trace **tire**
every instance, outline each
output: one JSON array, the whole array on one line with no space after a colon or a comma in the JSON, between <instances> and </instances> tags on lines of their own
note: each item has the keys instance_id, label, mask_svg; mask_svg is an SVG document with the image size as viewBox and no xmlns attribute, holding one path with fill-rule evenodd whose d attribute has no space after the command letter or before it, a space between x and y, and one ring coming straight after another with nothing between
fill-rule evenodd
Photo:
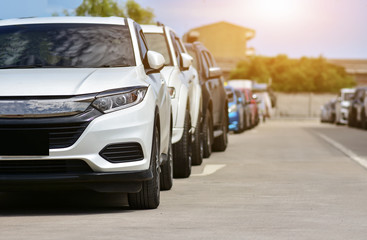
<instances>
[{"instance_id":1,"label":"tire","mask_svg":"<svg viewBox=\"0 0 367 240\"><path fill-rule=\"evenodd\" d=\"M354 112L353 109L353 107L348 114L348 125L349 127L353 127L354 126L353 113Z\"/></svg>"},{"instance_id":2,"label":"tire","mask_svg":"<svg viewBox=\"0 0 367 240\"><path fill-rule=\"evenodd\" d=\"M226 150L228 143L228 121L227 116L223 116L222 127L222 131L223 133L221 135L214 139L213 148L214 151L221 151L221 152Z\"/></svg>"},{"instance_id":3,"label":"tire","mask_svg":"<svg viewBox=\"0 0 367 240\"><path fill-rule=\"evenodd\" d=\"M238 130L236 130L233 132L237 134L238 133L242 133L245 129L244 119L243 118L241 122L241 119L238 127Z\"/></svg>"},{"instance_id":4,"label":"tire","mask_svg":"<svg viewBox=\"0 0 367 240\"><path fill-rule=\"evenodd\" d=\"M191 122L190 115L188 110L186 110L185 117L183 134L181 140L173 145L173 177L176 178L185 178L189 177L191 173L192 155L192 148L191 150L192 140L190 130L191 126Z\"/></svg>"},{"instance_id":5,"label":"tire","mask_svg":"<svg viewBox=\"0 0 367 240\"><path fill-rule=\"evenodd\" d=\"M153 174L153 178L142 183L142 188L140 192L136 193L128 193L128 201L131 208L138 209L154 209L158 207L160 202L160 173L158 165L159 163L160 148L159 143L159 131L157 126L155 126L153 135L153 139L151 157L151 167Z\"/></svg>"},{"instance_id":6,"label":"tire","mask_svg":"<svg viewBox=\"0 0 367 240\"><path fill-rule=\"evenodd\" d=\"M209 158L212 152L213 134L212 126L212 121L210 112L209 109L206 113L205 120L204 118L202 131L203 133L203 157L205 158Z\"/></svg>"},{"instance_id":7,"label":"tire","mask_svg":"<svg viewBox=\"0 0 367 240\"><path fill-rule=\"evenodd\" d=\"M367 130L367 121L366 123L367 118L366 120L365 110L363 109L361 113L361 128L365 130Z\"/></svg>"},{"instance_id":8,"label":"tire","mask_svg":"<svg viewBox=\"0 0 367 240\"><path fill-rule=\"evenodd\" d=\"M173 184L173 160L171 136L170 137L170 141L168 154L167 159L167 161L161 165L160 184L160 189L163 190L169 190L172 188Z\"/></svg>"},{"instance_id":9,"label":"tire","mask_svg":"<svg viewBox=\"0 0 367 240\"><path fill-rule=\"evenodd\" d=\"M203 148L204 142L203 144L203 139L201 127L201 113L199 113L198 120L198 122L197 122L194 135L195 139L192 146L192 165L201 165L203 160L203 152L204 152Z\"/></svg>"}]
</instances>

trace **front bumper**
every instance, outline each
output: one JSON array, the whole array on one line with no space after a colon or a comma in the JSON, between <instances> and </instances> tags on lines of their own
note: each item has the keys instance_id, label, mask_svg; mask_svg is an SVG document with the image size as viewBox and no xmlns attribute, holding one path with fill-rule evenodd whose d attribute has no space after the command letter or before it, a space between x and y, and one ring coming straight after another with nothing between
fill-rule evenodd
<instances>
[{"instance_id":1,"label":"front bumper","mask_svg":"<svg viewBox=\"0 0 367 240\"><path fill-rule=\"evenodd\" d=\"M40 174L0 175L0 191L15 191L38 190L76 190L85 189L100 192L117 192L132 193L141 191L142 182L151 179L153 176L152 172L149 168L148 170L138 171L117 172L103 173L102 172L96 173L86 173L80 174L76 173L64 174Z\"/></svg>"},{"instance_id":2,"label":"front bumper","mask_svg":"<svg viewBox=\"0 0 367 240\"><path fill-rule=\"evenodd\" d=\"M229 130L232 131L238 131L239 129L239 116L238 112L231 112L227 115L229 115Z\"/></svg>"},{"instance_id":3,"label":"front bumper","mask_svg":"<svg viewBox=\"0 0 367 240\"><path fill-rule=\"evenodd\" d=\"M78 173L54 174L45 172L37 174L7 174L0 171L0 189L13 189L34 187L38 189L44 186L49 186L54 187L61 186L69 188L86 188L98 190L110 189L125 190L121 192L137 192L141 187L141 182L152 178L150 171L150 163L153 131L155 116L155 97L149 88L144 99L141 103L131 107L106 114L100 114L90 118L90 122L78 139L71 146L60 148L50 148L48 156L0 156L0 167L3 161L33 161L43 160L52 161L76 159L85 162L90 168L92 172L80 174ZM131 142L140 144L143 154L143 158L135 161L125 161L117 163L113 163L105 159L99 154L102 149L111 144L131 143ZM26 120L29 125L35 124L39 121L62 121L70 121L71 117L62 117L64 118L36 119L0 119L0 125L6 126L5 121L17 122L21 125Z\"/></svg>"}]
</instances>

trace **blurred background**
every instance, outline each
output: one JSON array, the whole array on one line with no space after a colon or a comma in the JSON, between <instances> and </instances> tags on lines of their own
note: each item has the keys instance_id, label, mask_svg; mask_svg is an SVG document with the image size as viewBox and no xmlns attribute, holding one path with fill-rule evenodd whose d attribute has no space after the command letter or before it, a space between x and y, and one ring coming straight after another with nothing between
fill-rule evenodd
<instances>
[{"instance_id":1,"label":"blurred background","mask_svg":"<svg viewBox=\"0 0 367 240\"><path fill-rule=\"evenodd\" d=\"M38 16L63 16L68 15L113 16L130 17L142 24L154 24L159 21L173 28L186 42L201 41L211 52L224 73L226 80L237 79L249 79L258 83L265 83L277 97L274 113L276 117L318 117L320 113L320 106L338 93L341 89L367 85L367 29L364 25L367 21L367 1L363 0L202 0L187 0L183 1L169 0L130 0L124 1L114 0L15 0L9 1L1 0L0 19Z\"/></svg>"}]
</instances>

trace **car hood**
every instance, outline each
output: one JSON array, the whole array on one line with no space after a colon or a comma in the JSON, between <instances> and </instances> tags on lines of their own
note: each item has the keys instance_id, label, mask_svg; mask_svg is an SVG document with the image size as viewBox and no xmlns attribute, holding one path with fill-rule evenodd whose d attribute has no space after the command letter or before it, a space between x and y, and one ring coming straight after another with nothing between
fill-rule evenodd
<instances>
[{"instance_id":1,"label":"car hood","mask_svg":"<svg viewBox=\"0 0 367 240\"><path fill-rule=\"evenodd\" d=\"M126 67L122 68L79 68L71 69L73 68L33 69L10 69L0 70L0 96L67 96L101 92L107 90L135 86L140 85L147 86L148 84L144 80L143 75L139 72L144 70L137 67Z\"/></svg>"}]
</instances>

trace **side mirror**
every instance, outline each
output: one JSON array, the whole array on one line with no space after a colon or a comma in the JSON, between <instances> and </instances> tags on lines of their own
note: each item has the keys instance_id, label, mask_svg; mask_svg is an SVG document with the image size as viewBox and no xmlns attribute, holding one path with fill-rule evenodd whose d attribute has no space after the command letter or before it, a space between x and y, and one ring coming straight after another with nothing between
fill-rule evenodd
<instances>
[{"instance_id":1,"label":"side mirror","mask_svg":"<svg viewBox=\"0 0 367 240\"><path fill-rule=\"evenodd\" d=\"M147 53L147 61L150 68L156 70L161 70L163 68L165 61L163 55L157 52L149 50Z\"/></svg>"},{"instance_id":2,"label":"side mirror","mask_svg":"<svg viewBox=\"0 0 367 240\"><path fill-rule=\"evenodd\" d=\"M214 78L218 78L220 77L222 73L221 68L217 67L210 67L209 70L209 77L210 79Z\"/></svg>"},{"instance_id":3,"label":"side mirror","mask_svg":"<svg viewBox=\"0 0 367 240\"><path fill-rule=\"evenodd\" d=\"M181 53L181 68L184 70L188 70L191 65L192 65L193 61L193 59L189 54L185 53Z\"/></svg>"}]
</instances>

